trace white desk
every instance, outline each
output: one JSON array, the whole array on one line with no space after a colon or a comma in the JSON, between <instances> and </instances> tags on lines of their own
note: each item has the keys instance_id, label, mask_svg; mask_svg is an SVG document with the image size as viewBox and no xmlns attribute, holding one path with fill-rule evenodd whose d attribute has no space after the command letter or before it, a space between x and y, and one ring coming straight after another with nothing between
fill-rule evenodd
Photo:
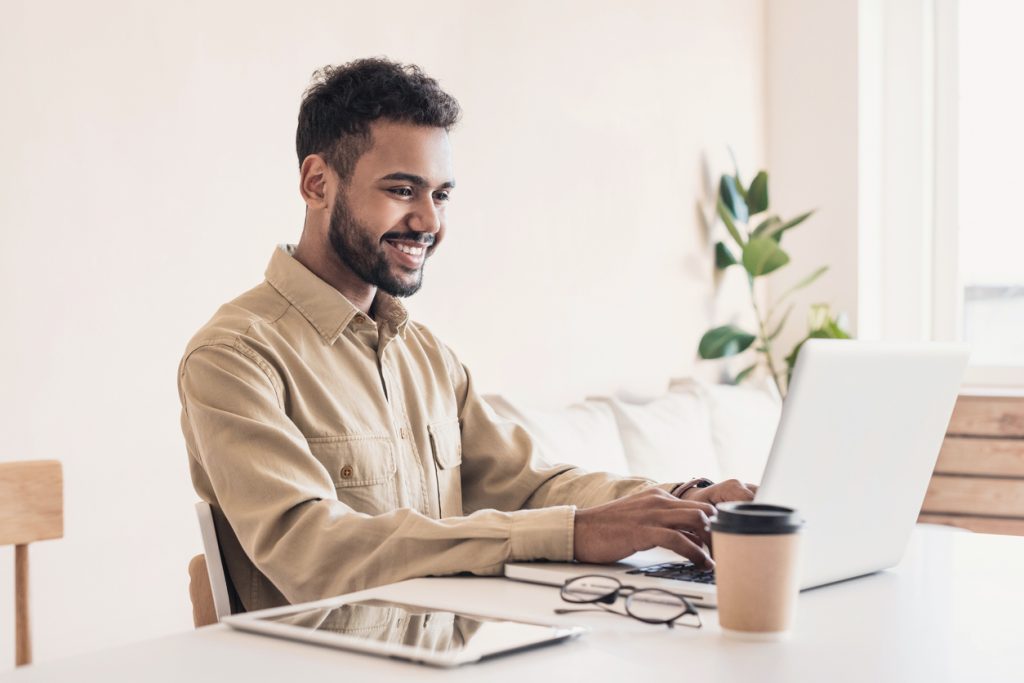
<instances>
[{"instance_id":1,"label":"white desk","mask_svg":"<svg viewBox=\"0 0 1024 683\"><path fill-rule=\"evenodd\" d=\"M779 643L746 643L722 638L715 611L703 609L704 629L655 627L605 613L554 616L551 611L561 604L556 589L489 578L418 579L364 592L400 600L444 596L454 608L482 612L492 609L526 618L539 616L590 626L592 632L573 642L513 655L454 670L443 670L235 632L219 626L30 667L0 677L12 681L132 681L217 682L306 681L514 681L518 683L632 681L643 675L653 680L790 682L891 681L1024 681L1024 538L975 534L921 526L916 530L905 560L892 570L800 594L798 622L790 641Z\"/></svg>"}]
</instances>

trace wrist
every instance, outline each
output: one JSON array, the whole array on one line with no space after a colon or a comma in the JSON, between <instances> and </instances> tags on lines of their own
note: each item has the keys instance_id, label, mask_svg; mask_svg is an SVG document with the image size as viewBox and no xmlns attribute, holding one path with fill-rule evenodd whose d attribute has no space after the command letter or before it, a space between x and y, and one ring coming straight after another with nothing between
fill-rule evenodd
<instances>
[{"instance_id":1,"label":"wrist","mask_svg":"<svg viewBox=\"0 0 1024 683\"><path fill-rule=\"evenodd\" d=\"M679 499L685 499L692 496L694 491L712 486L714 482L706 478L695 478L676 487L671 493ZM690 496L685 495L689 492Z\"/></svg>"}]
</instances>

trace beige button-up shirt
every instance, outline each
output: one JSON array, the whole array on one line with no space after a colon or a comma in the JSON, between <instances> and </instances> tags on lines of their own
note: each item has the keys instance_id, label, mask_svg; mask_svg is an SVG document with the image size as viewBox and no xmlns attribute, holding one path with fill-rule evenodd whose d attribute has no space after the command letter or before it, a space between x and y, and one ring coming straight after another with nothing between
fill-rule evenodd
<instances>
[{"instance_id":1,"label":"beige button-up shirt","mask_svg":"<svg viewBox=\"0 0 1024 683\"><path fill-rule=\"evenodd\" d=\"M249 610L331 596L413 577L459 573L496 574L507 560L572 559L574 508L602 503L652 485L648 480L623 478L542 462L522 427L499 418L478 395L467 369L425 326L411 321L399 300L378 291L371 319L291 256L292 246L275 249L263 283L220 308L188 345L177 374L184 433L194 485L200 497L214 506L225 563L242 604Z\"/></svg>"}]
</instances>

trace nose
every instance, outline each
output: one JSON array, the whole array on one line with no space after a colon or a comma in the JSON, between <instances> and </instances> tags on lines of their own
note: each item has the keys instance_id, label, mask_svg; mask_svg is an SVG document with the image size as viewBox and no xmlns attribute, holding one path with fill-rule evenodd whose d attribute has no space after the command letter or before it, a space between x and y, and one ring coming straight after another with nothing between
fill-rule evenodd
<instances>
[{"instance_id":1,"label":"nose","mask_svg":"<svg viewBox=\"0 0 1024 683\"><path fill-rule=\"evenodd\" d=\"M435 234L441 230L443 223L443 217L441 208L437 206L431 197L426 197L415 206L409 218L409 227L416 232Z\"/></svg>"}]
</instances>

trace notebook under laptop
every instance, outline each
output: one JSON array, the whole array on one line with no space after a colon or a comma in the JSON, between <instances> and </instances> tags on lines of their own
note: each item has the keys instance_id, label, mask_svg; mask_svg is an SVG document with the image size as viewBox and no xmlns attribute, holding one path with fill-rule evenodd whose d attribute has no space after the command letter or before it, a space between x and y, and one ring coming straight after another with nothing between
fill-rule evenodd
<instances>
[{"instance_id":1,"label":"notebook under laptop","mask_svg":"<svg viewBox=\"0 0 1024 683\"><path fill-rule=\"evenodd\" d=\"M756 500L798 508L805 519L802 559L801 588L805 589L875 572L896 565L903 555L923 501L961 383L968 355L966 346L950 344L808 340L801 351ZM589 573L614 574L624 583L641 587L656 587L687 595L698 605L713 606L716 602L713 575L689 573L683 559L662 548L635 554L613 565L541 562L508 563L504 572L511 579L561 586L566 579Z\"/></svg>"}]
</instances>

